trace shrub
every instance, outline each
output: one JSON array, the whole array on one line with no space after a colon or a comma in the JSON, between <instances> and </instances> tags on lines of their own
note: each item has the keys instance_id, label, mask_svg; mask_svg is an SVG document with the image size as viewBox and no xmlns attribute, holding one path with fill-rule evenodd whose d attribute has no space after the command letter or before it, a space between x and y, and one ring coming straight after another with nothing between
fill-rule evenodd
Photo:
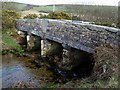
<instances>
[{"instance_id":1,"label":"shrub","mask_svg":"<svg viewBox=\"0 0 120 90\"><path fill-rule=\"evenodd\" d=\"M40 14L40 18L48 18L48 15L44 15Z\"/></svg>"},{"instance_id":2,"label":"shrub","mask_svg":"<svg viewBox=\"0 0 120 90\"><path fill-rule=\"evenodd\" d=\"M70 15L64 12L51 12L45 17L52 19L71 19L71 17L69 16Z\"/></svg>"},{"instance_id":3,"label":"shrub","mask_svg":"<svg viewBox=\"0 0 120 90\"><path fill-rule=\"evenodd\" d=\"M29 14L25 16L24 19L34 19L38 17L38 15L34 14Z\"/></svg>"},{"instance_id":4,"label":"shrub","mask_svg":"<svg viewBox=\"0 0 120 90\"><path fill-rule=\"evenodd\" d=\"M3 30L2 28L3 31L14 28L15 27L15 23L16 19L19 19L20 18L20 14L13 10L3 10L2 13L2 26Z\"/></svg>"}]
</instances>

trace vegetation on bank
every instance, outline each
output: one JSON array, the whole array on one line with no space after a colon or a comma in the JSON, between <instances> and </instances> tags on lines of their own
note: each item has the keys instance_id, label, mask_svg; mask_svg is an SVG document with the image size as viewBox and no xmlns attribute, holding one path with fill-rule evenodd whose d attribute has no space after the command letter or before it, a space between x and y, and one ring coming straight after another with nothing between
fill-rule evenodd
<instances>
[{"instance_id":1,"label":"vegetation on bank","mask_svg":"<svg viewBox=\"0 0 120 90\"><path fill-rule=\"evenodd\" d=\"M19 13L17 12L17 8L11 4L7 3L2 3L3 8L2 9L2 30L1 35L2 33L1 37L2 35L2 52L1 51L0 53L1 53L3 54L2 55L11 53L19 55L23 55L22 54L24 51L22 48L17 42L14 37L18 36L17 35L16 29L15 27L16 19L19 19L21 17Z\"/></svg>"},{"instance_id":2,"label":"vegetation on bank","mask_svg":"<svg viewBox=\"0 0 120 90\"><path fill-rule=\"evenodd\" d=\"M13 39L13 37L7 34L2 34L2 55L9 54L10 53L20 55L22 55L24 51L21 46L17 43L15 39Z\"/></svg>"},{"instance_id":3,"label":"vegetation on bank","mask_svg":"<svg viewBox=\"0 0 120 90\"><path fill-rule=\"evenodd\" d=\"M6 33L8 30L16 28L15 27L16 18L17 19L21 18L20 17L19 13L15 12L17 11L11 10L3 10L2 13L2 29L3 33Z\"/></svg>"},{"instance_id":4,"label":"vegetation on bank","mask_svg":"<svg viewBox=\"0 0 120 90\"><path fill-rule=\"evenodd\" d=\"M23 48L17 43L17 42L14 38L13 36L10 36L14 34L14 32L11 32L11 33L7 31L7 33L2 33L2 52L0 52L2 55L8 54L13 53L11 54L22 55L24 52ZM10 30L10 29L9 28L9 30Z\"/></svg>"}]
</instances>

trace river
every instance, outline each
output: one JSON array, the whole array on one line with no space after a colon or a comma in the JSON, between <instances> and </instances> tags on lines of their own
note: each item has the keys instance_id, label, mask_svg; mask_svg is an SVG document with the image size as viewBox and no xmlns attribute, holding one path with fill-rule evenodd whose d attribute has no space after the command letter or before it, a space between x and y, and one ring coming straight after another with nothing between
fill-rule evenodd
<instances>
[{"instance_id":1,"label":"river","mask_svg":"<svg viewBox=\"0 0 120 90\"><path fill-rule=\"evenodd\" d=\"M8 55L3 55L2 58L2 69L0 69L0 78L2 78L2 87L5 88L13 88L15 87L22 88L22 87L39 88L48 84L52 83L53 81L52 82L53 73L44 66L40 67L37 67L34 63L33 65L32 60L34 60L34 58L22 57L18 57L14 55L10 54Z\"/></svg>"}]
</instances>

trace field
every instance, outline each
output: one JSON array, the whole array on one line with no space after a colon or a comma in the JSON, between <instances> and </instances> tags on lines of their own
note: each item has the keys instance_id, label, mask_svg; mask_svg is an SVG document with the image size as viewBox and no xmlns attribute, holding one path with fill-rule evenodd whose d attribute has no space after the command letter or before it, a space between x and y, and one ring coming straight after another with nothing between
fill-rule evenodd
<instances>
[{"instance_id":1,"label":"field","mask_svg":"<svg viewBox=\"0 0 120 90\"><path fill-rule=\"evenodd\" d=\"M34 8L30 10L35 10L41 12L41 11L46 12L52 12L53 10L53 6L42 6L38 7L32 7ZM63 7L59 6L58 6L54 9L57 11L63 11L65 9Z\"/></svg>"}]
</instances>

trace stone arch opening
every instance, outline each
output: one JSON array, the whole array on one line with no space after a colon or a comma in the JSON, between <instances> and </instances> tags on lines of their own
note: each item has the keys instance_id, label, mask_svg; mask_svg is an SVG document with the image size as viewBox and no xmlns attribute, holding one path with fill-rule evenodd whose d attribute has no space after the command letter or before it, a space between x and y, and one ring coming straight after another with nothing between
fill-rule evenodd
<instances>
[{"instance_id":1,"label":"stone arch opening","mask_svg":"<svg viewBox=\"0 0 120 90\"><path fill-rule=\"evenodd\" d=\"M80 55L84 55L80 57L80 63L75 67L71 69L71 72L74 72L77 76L82 77L87 77L91 75L93 71L94 63L95 65L94 57L92 53L89 53L84 51L78 50L81 52L79 53L83 53ZM78 55L79 55L79 54L78 53Z\"/></svg>"},{"instance_id":2,"label":"stone arch opening","mask_svg":"<svg viewBox=\"0 0 120 90\"><path fill-rule=\"evenodd\" d=\"M71 73L72 73L72 78L74 76L83 77L90 76L93 70L94 65L95 61L94 60L93 55L94 54L90 53L80 50L73 48L70 49L69 58L70 58L69 67L71 64L70 70L67 71Z\"/></svg>"}]
</instances>

